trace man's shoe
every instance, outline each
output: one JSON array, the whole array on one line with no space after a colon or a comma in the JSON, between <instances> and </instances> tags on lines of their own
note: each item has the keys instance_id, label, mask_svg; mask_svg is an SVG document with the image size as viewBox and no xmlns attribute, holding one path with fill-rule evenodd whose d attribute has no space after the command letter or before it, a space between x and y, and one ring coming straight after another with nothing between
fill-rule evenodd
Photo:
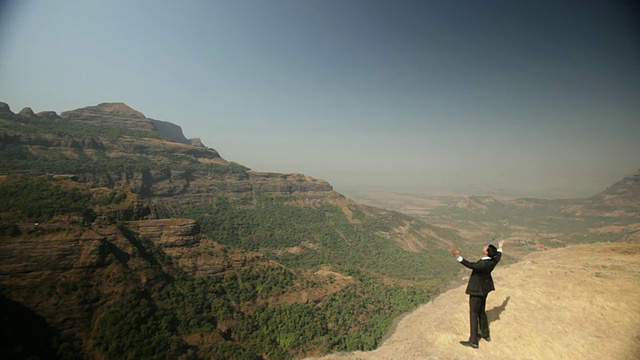
<instances>
[{"instance_id":1,"label":"man's shoe","mask_svg":"<svg viewBox=\"0 0 640 360\"><path fill-rule=\"evenodd\" d=\"M479 337L485 340L485 341L490 342L491 340L490 336L485 336L487 337L481 336Z\"/></svg>"},{"instance_id":2,"label":"man's shoe","mask_svg":"<svg viewBox=\"0 0 640 360\"><path fill-rule=\"evenodd\" d=\"M469 341L460 341L460 344L464 346L474 348L474 349L478 349L478 344L473 343Z\"/></svg>"}]
</instances>

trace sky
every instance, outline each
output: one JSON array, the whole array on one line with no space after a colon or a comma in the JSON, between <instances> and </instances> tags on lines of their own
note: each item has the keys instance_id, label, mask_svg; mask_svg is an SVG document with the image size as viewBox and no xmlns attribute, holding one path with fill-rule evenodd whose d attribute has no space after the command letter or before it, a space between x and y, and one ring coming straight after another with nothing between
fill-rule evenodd
<instances>
[{"instance_id":1,"label":"sky","mask_svg":"<svg viewBox=\"0 0 640 360\"><path fill-rule=\"evenodd\" d=\"M178 124L188 138L197 137L224 157L254 170L300 173L329 181L338 192L365 190L488 193L499 191L517 196L560 197L590 196L640 169L640 5L631 0L505 1L252 0L184 1L0 0L0 99L17 112L28 106L36 112L48 110L59 112L106 102L123 102L151 118Z\"/></svg>"}]
</instances>

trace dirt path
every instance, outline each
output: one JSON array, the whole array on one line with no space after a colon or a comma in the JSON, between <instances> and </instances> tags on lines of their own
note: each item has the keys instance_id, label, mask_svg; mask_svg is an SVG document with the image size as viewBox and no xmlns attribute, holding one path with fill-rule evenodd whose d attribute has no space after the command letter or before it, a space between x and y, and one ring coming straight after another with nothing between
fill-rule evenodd
<instances>
[{"instance_id":1,"label":"dirt path","mask_svg":"<svg viewBox=\"0 0 640 360\"><path fill-rule=\"evenodd\" d=\"M518 263L508 266L500 266L493 272L497 290L489 295L487 303L492 342L481 341L479 350L462 347L458 342L468 337L468 298L464 293L464 287L453 289L439 296L432 302L424 305L401 320L395 333L375 351L328 355L322 360L375 359L640 359L640 243L603 243L575 246L531 254Z\"/></svg>"}]
</instances>

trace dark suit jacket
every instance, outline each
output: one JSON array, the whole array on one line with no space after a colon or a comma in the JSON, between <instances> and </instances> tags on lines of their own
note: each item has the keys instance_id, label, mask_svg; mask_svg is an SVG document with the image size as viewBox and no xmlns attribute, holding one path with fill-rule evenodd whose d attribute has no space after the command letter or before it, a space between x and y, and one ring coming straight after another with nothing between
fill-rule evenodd
<instances>
[{"instance_id":1,"label":"dark suit jacket","mask_svg":"<svg viewBox=\"0 0 640 360\"><path fill-rule=\"evenodd\" d=\"M495 290L494 284L491 273L501 258L502 252L498 252L496 256L492 259L485 257L476 262L472 262L462 259L461 264L473 270L468 282L468 284L465 292L469 295L486 296L491 291Z\"/></svg>"}]
</instances>

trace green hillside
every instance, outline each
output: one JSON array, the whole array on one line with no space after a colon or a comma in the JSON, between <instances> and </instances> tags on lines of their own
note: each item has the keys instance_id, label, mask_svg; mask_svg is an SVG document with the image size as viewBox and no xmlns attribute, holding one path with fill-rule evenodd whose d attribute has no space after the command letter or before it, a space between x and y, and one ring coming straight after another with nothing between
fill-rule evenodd
<instances>
[{"instance_id":1,"label":"green hillside","mask_svg":"<svg viewBox=\"0 0 640 360\"><path fill-rule=\"evenodd\" d=\"M329 185L301 176L289 177L253 174L246 167L221 159L215 150L171 142L160 131L101 125L98 117L74 118L24 116L6 112L0 115L0 187L0 246L5 246L3 264L8 269L0 276L1 294L6 301L33 311L44 320L40 332L55 330L41 352L65 357L76 353L85 358L135 359L148 358L283 359L332 351L373 349L388 330L393 319L427 301L456 274L456 265L446 253L446 242L459 238L454 231L440 229L396 212L362 206L330 190ZM196 220L201 228L194 245L163 245L160 238L140 234L129 224L131 220L187 218ZM2 354L13 356L27 355L22 339L3 344ZM31 254L38 260L29 268L35 275L22 284L16 275ZM41 253L28 249L61 244L60 256L50 259L57 250ZM56 308L67 304L79 307L70 320ZM22 312L12 312L4 318L3 327L21 320ZM65 265L62 260L75 256L83 263L81 267ZM211 268L215 270L193 271L193 267ZM98 244L94 250L87 250L88 244ZM122 123L135 124L125 117Z\"/></svg>"}]
</instances>

